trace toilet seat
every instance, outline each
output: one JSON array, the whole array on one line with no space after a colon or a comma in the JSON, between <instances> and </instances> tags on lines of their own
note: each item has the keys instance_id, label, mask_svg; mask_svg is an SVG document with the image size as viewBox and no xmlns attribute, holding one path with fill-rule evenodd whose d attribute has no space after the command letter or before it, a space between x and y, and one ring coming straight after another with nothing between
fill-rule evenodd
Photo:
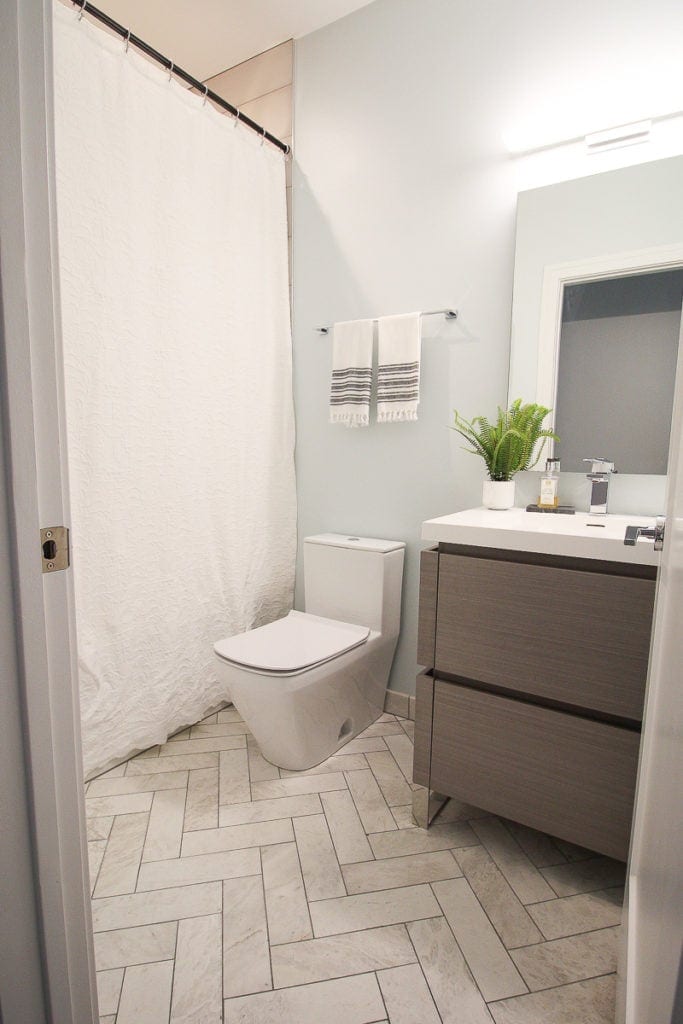
<instances>
[{"instance_id":1,"label":"toilet seat","mask_svg":"<svg viewBox=\"0 0 683 1024\"><path fill-rule=\"evenodd\" d=\"M370 634L370 628L324 618L292 610L286 617L269 624L223 640L213 646L218 658L252 672L273 675L291 675L300 673L331 660L365 643Z\"/></svg>"}]
</instances>

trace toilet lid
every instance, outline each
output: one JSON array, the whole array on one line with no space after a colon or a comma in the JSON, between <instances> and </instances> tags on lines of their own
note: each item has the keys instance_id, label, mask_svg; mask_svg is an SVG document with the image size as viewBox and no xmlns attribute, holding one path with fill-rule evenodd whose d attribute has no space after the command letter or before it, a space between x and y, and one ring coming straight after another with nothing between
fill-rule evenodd
<instances>
[{"instance_id":1,"label":"toilet lid","mask_svg":"<svg viewBox=\"0 0 683 1024\"><path fill-rule=\"evenodd\" d=\"M306 613L292 611L286 617L269 624L218 642L214 646L215 653L225 660L257 671L291 673L307 669L336 657L364 643L370 634L370 628L319 617Z\"/></svg>"}]
</instances>

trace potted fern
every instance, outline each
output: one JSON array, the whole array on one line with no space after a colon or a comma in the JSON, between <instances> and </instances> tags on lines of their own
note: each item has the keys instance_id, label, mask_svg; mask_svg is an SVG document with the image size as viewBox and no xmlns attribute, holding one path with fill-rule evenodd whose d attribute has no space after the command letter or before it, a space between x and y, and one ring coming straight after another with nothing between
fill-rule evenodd
<instances>
[{"instance_id":1,"label":"potted fern","mask_svg":"<svg viewBox=\"0 0 683 1024\"><path fill-rule=\"evenodd\" d=\"M483 416L475 417L469 422L454 410L455 423L453 428L468 442L468 450L483 458L489 478L483 482L483 505L490 509L510 509L514 504L515 474L532 468L538 463L546 440L550 438L559 440L550 427L543 427L543 422L551 410L535 403L523 403L521 399L516 399L507 411L499 408L497 418L493 423Z\"/></svg>"}]
</instances>

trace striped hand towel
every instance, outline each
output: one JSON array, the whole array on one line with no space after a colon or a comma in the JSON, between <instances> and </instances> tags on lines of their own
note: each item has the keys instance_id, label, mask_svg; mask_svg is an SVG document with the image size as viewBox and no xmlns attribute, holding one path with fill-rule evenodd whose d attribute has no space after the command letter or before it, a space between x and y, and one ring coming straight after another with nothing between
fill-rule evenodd
<instances>
[{"instance_id":1,"label":"striped hand towel","mask_svg":"<svg viewBox=\"0 0 683 1024\"><path fill-rule=\"evenodd\" d=\"M330 403L330 422L343 424L349 427L368 426L372 372L373 320L359 320L334 324L333 347L333 362Z\"/></svg>"},{"instance_id":2,"label":"striped hand towel","mask_svg":"<svg viewBox=\"0 0 683 1024\"><path fill-rule=\"evenodd\" d=\"M378 322L378 369L377 422L416 421L419 399L420 355L421 343L421 313L413 313L380 318Z\"/></svg>"}]
</instances>

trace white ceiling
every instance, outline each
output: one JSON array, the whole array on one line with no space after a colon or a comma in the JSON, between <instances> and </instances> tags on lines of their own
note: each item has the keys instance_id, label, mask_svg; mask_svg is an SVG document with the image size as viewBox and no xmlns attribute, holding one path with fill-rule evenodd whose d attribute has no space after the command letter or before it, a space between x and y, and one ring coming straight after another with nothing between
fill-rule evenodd
<instances>
[{"instance_id":1,"label":"white ceiling","mask_svg":"<svg viewBox=\"0 0 683 1024\"><path fill-rule=\"evenodd\" d=\"M93 0L95 5L201 81L208 78L288 39L303 36L368 4L369 0L218 0Z\"/></svg>"}]
</instances>

